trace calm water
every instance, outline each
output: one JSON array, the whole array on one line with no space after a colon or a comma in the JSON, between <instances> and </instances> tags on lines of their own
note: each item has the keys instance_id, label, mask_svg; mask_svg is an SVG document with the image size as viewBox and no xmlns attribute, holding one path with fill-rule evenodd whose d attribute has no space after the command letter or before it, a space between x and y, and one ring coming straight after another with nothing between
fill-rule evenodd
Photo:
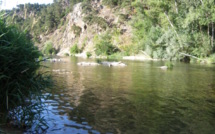
<instances>
[{"instance_id":1,"label":"calm water","mask_svg":"<svg viewBox=\"0 0 215 134\"><path fill-rule=\"evenodd\" d=\"M45 63L49 68L53 75L56 82L56 86L52 93L48 93L44 94L51 97L45 102L48 110L44 114L49 126L47 133L54 134L62 133L66 134L73 133L85 134L90 133L96 134L102 133L109 134L113 133L122 134L155 134L159 133L164 134L173 134L177 133L188 134L211 134L215 132L215 65L196 65L179 63L175 63L173 70L162 70L157 68L165 63L161 62L141 61L123 61L129 66L123 67L91 66L77 66L77 62L86 61L91 61L87 59L69 58L64 58L65 62Z\"/></svg>"}]
</instances>

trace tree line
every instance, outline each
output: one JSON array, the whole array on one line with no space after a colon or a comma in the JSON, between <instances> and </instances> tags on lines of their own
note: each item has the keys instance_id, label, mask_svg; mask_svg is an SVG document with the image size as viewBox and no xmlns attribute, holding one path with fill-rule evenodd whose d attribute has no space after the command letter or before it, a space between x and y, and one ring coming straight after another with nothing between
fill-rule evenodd
<instances>
[{"instance_id":1,"label":"tree line","mask_svg":"<svg viewBox=\"0 0 215 134\"><path fill-rule=\"evenodd\" d=\"M127 14L123 16L126 19L130 18L128 22L133 28L132 35L133 33L132 42L129 49L130 53L137 53L141 50L144 51L154 58L165 59L191 59L185 55L185 54L200 58L208 57L213 54L215 50L214 35L215 9L214 11L215 4L213 0L195 0L191 1L183 0L103 0L101 3L112 8L115 10L119 10L125 7ZM54 4L48 5L30 4L20 5L12 11L6 21L16 23L18 27L25 28L30 31L35 41L40 41L36 38L42 33L50 33L59 27L64 25L65 21L65 16L72 11L75 4L81 2L86 2L82 9L92 11L86 3L89 3L94 0L54 0ZM89 16L90 14L85 18L90 25L90 19L93 17L103 21L99 21L102 25L106 23L100 18L96 17L96 14L92 14L95 16ZM19 13L25 14L25 12L32 15L29 17L20 17ZM108 28L104 25L106 30ZM94 22L97 19L93 19Z\"/></svg>"}]
</instances>

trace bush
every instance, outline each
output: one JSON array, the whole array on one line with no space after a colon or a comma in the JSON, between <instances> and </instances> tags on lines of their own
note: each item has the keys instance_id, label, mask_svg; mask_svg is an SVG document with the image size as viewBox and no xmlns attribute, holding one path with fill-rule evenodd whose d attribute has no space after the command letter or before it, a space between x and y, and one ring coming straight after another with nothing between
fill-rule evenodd
<instances>
[{"instance_id":1,"label":"bush","mask_svg":"<svg viewBox=\"0 0 215 134\"><path fill-rule=\"evenodd\" d=\"M110 55L119 51L120 50L116 47L112 45L111 40L111 36L108 34L106 34L100 37L99 38L97 42L95 47L96 47L95 53L97 54L95 55Z\"/></svg>"},{"instance_id":2,"label":"bush","mask_svg":"<svg viewBox=\"0 0 215 134\"><path fill-rule=\"evenodd\" d=\"M53 47L52 42L48 42L44 44L46 45L43 47L42 53L48 55L52 55L56 54L56 51Z\"/></svg>"},{"instance_id":3,"label":"bush","mask_svg":"<svg viewBox=\"0 0 215 134\"><path fill-rule=\"evenodd\" d=\"M169 61L165 63L165 67L166 65L168 69L172 69L173 67L173 63Z\"/></svg>"},{"instance_id":4,"label":"bush","mask_svg":"<svg viewBox=\"0 0 215 134\"><path fill-rule=\"evenodd\" d=\"M39 56L38 61L42 61L43 60L43 56Z\"/></svg>"},{"instance_id":5,"label":"bush","mask_svg":"<svg viewBox=\"0 0 215 134\"><path fill-rule=\"evenodd\" d=\"M67 53L65 53L64 56L69 56L69 54Z\"/></svg>"},{"instance_id":6,"label":"bush","mask_svg":"<svg viewBox=\"0 0 215 134\"><path fill-rule=\"evenodd\" d=\"M0 20L0 80L0 113L4 115L1 121L5 122L9 121L13 119L20 123L19 125L23 126L28 126L32 124L38 116L39 118L38 114L41 109L39 109L39 105L41 101L42 90L44 90L50 84L47 77L46 78L38 72L40 66L39 62L34 61L40 56L39 51L35 48L30 40L26 35L27 34L20 31L14 26L7 26L4 22Z\"/></svg>"},{"instance_id":7,"label":"bush","mask_svg":"<svg viewBox=\"0 0 215 134\"><path fill-rule=\"evenodd\" d=\"M89 58L93 55L89 52L86 53L87 58Z\"/></svg>"},{"instance_id":8,"label":"bush","mask_svg":"<svg viewBox=\"0 0 215 134\"><path fill-rule=\"evenodd\" d=\"M74 25L72 27L72 31L74 31L75 35L80 36L82 29L81 27Z\"/></svg>"},{"instance_id":9,"label":"bush","mask_svg":"<svg viewBox=\"0 0 215 134\"><path fill-rule=\"evenodd\" d=\"M73 45L70 49L70 54L73 55L79 53L80 51L76 43L75 45Z\"/></svg>"},{"instance_id":10,"label":"bush","mask_svg":"<svg viewBox=\"0 0 215 134\"><path fill-rule=\"evenodd\" d=\"M210 57L208 59L208 61L209 63L213 63L214 65L215 61L215 54L214 54L210 55Z\"/></svg>"},{"instance_id":11,"label":"bush","mask_svg":"<svg viewBox=\"0 0 215 134\"><path fill-rule=\"evenodd\" d=\"M85 23L87 23L89 25L97 24L99 26L103 29L107 29L108 28L108 24L104 18L96 16L90 15L87 16L83 18L85 19L83 19Z\"/></svg>"},{"instance_id":12,"label":"bush","mask_svg":"<svg viewBox=\"0 0 215 134\"><path fill-rule=\"evenodd\" d=\"M115 53L109 56L108 55L108 59L122 59L124 55L124 53L120 52L116 53Z\"/></svg>"}]
</instances>

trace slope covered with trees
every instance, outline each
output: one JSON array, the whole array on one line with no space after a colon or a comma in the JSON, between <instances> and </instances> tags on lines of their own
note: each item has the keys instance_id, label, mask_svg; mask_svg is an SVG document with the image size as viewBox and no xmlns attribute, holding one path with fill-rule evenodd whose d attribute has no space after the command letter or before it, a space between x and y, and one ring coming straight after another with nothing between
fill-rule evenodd
<instances>
[{"instance_id":1,"label":"slope covered with trees","mask_svg":"<svg viewBox=\"0 0 215 134\"><path fill-rule=\"evenodd\" d=\"M116 52L122 52L127 55L131 55L139 53L140 51L144 51L153 58L175 60L190 60L189 54L197 58L201 58L214 57L215 46L214 41L214 35L215 9L214 11L215 4L213 0L188 1L184 0L116 0L55 0L53 4L49 5L28 4L24 5L19 5L18 8L11 11L6 11L10 14L7 18L7 22L13 22L20 27L28 30L35 42L40 43L40 35L46 35L52 33L59 28L67 25L66 16L73 11L75 4L82 2L82 14L84 14L84 21L88 26L96 24L102 29L102 36L109 35L109 46L111 43L115 47L107 47L111 49L120 49ZM117 31L122 23L132 27L130 34L133 37L129 37L130 43L120 43L116 44L118 38L116 37L123 34L123 31ZM98 9L91 3L101 3L100 10L105 7L110 8L112 12L119 18L116 24L112 22L100 14ZM99 54L107 54L106 52L102 52ZM215 62L213 58L211 58L211 62ZM94 42L96 48L98 43ZM81 30L79 27L79 37Z\"/></svg>"}]
</instances>

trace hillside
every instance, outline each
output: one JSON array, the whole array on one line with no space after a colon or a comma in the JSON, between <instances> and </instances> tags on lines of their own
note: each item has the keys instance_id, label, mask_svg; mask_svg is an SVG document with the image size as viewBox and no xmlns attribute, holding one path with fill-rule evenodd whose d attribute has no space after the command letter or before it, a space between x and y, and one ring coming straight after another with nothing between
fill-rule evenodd
<instances>
[{"instance_id":1,"label":"hillside","mask_svg":"<svg viewBox=\"0 0 215 134\"><path fill-rule=\"evenodd\" d=\"M200 2L177 1L133 0L126 0L122 1L108 0L55 0L53 4L49 5L28 4L24 5L19 5L19 8L8 12L7 22L14 23L21 29L25 29L31 36L36 45L43 51L48 47L54 49L50 52L60 55L70 54L70 49L77 45L78 50L74 51L74 53L88 53L99 56L112 55L118 55L122 56L131 55L137 55L138 53L142 53L156 59L182 60L187 61L210 57L211 63L215 59L213 54L215 49L214 44L214 21L212 14L214 14L213 7L215 7L213 1L198 1Z\"/></svg>"},{"instance_id":2,"label":"hillside","mask_svg":"<svg viewBox=\"0 0 215 134\"><path fill-rule=\"evenodd\" d=\"M82 3L75 4L74 7L73 12L71 12L67 15L65 20L66 24L62 26L58 29L54 31L54 32L47 35L42 35L40 39L43 45L46 41L54 42L53 45L55 49L59 50L58 55L63 55L66 53L70 53L69 51L72 46L76 44L81 51L85 53L90 52L94 53L96 40L99 40L100 36L107 34L108 35L114 34L116 35L112 36L111 42L113 43L113 46L120 47L128 44L131 43L131 38L132 34L130 25L126 23L119 23L119 15L114 14L114 12L112 9L102 5L101 2L92 2L90 6L92 6L93 10L95 10L99 13L97 13L95 18L88 18L89 14L83 12L83 6L87 6ZM86 20L89 19L91 20Z\"/></svg>"}]
</instances>

